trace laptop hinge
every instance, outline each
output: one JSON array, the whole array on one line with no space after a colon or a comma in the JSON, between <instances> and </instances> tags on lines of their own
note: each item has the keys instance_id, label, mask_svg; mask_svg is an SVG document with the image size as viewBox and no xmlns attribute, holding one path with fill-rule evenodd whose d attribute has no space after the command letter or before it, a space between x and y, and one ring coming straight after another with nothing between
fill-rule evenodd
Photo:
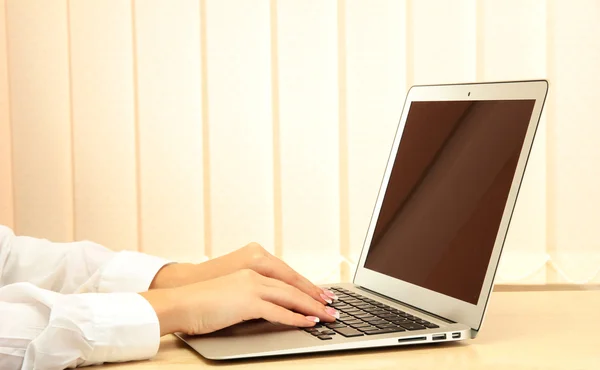
<instances>
[{"instance_id":1,"label":"laptop hinge","mask_svg":"<svg viewBox=\"0 0 600 370\"><path fill-rule=\"evenodd\" d=\"M451 324L456 323L456 322L440 316L436 314L432 313L411 305L406 303L387 296L381 294L367 288L361 286L355 285L355 287L368 292L379 297L395 302L401 305L403 305L420 312Z\"/></svg>"}]
</instances>

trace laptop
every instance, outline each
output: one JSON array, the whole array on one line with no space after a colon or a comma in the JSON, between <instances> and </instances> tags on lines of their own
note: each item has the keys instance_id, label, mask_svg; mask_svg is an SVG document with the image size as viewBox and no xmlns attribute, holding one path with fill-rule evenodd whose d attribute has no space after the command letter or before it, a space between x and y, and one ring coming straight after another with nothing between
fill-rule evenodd
<instances>
[{"instance_id":1,"label":"laptop","mask_svg":"<svg viewBox=\"0 0 600 370\"><path fill-rule=\"evenodd\" d=\"M294 328L262 321L245 322L207 335L197 336L178 335L181 339L205 358L219 360L457 341L475 338L481 329L503 246L548 89L547 80L509 82L419 86L412 87L408 92L359 260L352 283L327 285L340 298L332 304L341 313L340 320L306 329Z\"/></svg>"}]
</instances>

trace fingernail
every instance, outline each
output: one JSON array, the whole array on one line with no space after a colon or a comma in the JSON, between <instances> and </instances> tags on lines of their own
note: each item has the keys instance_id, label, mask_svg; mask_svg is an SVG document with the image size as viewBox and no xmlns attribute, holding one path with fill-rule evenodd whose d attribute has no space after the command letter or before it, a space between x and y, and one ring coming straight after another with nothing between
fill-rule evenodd
<instances>
[{"instance_id":1,"label":"fingernail","mask_svg":"<svg viewBox=\"0 0 600 370\"><path fill-rule=\"evenodd\" d=\"M331 307L326 307L325 310L325 312L331 316L332 316L337 319L341 318L339 312L335 309Z\"/></svg>"},{"instance_id":2,"label":"fingernail","mask_svg":"<svg viewBox=\"0 0 600 370\"><path fill-rule=\"evenodd\" d=\"M318 317L312 316L306 316L306 319L309 321L316 323L320 322L320 319Z\"/></svg>"},{"instance_id":3,"label":"fingernail","mask_svg":"<svg viewBox=\"0 0 600 370\"><path fill-rule=\"evenodd\" d=\"M337 294L336 296L332 291L331 291L327 289L322 289L325 295L329 297L334 300L338 300Z\"/></svg>"},{"instance_id":4,"label":"fingernail","mask_svg":"<svg viewBox=\"0 0 600 370\"><path fill-rule=\"evenodd\" d=\"M332 303L332 299L327 296L324 294L320 294L320 297L328 303L330 304Z\"/></svg>"}]
</instances>

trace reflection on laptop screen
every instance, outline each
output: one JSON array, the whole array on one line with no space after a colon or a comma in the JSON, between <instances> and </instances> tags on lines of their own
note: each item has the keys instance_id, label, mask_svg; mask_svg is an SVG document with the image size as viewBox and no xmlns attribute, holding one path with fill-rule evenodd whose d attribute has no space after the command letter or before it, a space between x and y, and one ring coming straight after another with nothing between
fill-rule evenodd
<instances>
[{"instance_id":1,"label":"reflection on laptop screen","mask_svg":"<svg viewBox=\"0 0 600 370\"><path fill-rule=\"evenodd\" d=\"M412 102L365 264L368 269L477 305L477 303L528 126L536 100L497 100L493 101L460 101Z\"/></svg>"}]
</instances>

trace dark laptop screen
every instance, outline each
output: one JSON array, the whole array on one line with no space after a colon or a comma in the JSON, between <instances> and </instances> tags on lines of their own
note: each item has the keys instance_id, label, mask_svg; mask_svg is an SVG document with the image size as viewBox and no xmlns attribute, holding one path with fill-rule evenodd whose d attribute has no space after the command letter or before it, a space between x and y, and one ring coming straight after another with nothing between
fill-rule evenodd
<instances>
[{"instance_id":1,"label":"dark laptop screen","mask_svg":"<svg viewBox=\"0 0 600 370\"><path fill-rule=\"evenodd\" d=\"M504 100L500 101L464 101L412 102L365 264L368 269L474 304L477 303L528 126L536 100Z\"/></svg>"}]
</instances>

